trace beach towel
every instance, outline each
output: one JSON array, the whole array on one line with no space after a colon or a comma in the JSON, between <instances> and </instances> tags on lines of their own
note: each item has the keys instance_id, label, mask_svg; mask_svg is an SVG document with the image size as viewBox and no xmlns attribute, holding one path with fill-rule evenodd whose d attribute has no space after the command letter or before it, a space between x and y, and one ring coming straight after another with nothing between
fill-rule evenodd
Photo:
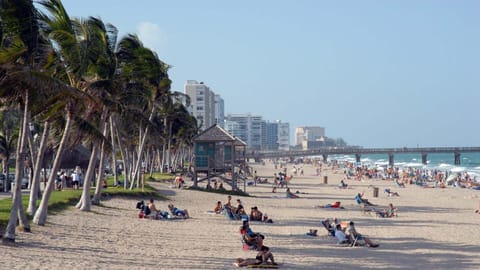
<instances>
[{"instance_id":1,"label":"beach towel","mask_svg":"<svg viewBox=\"0 0 480 270\"><path fill-rule=\"evenodd\" d=\"M274 269L278 269L278 265L266 264L258 264L254 265L248 265L247 268L257 268Z\"/></svg>"}]
</instances>

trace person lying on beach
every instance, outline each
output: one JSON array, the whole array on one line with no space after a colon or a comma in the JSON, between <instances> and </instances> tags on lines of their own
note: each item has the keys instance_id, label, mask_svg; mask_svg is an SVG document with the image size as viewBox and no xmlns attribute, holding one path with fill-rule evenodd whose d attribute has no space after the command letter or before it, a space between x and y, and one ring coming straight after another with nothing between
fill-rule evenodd
<instances>
[{"instance_id":1,"label":"person lying on beach","mask_svg":"<svg viewBox=\"0 0 480 270\"><path fill-rule=\"evenodd\" d=\"M214 210L214 213L219 214L221 214L223 210L223 207L221 201L217 201L216 207L215 205L213 212Z\"/></svg>"},{"instance_id":2,"label":"person lying on beach","mask_svg":"<svg viewBox=\"0 0 480 270\"><path fill-rule=\"evenodd\" d=\"M386 195L390 197L395 196L400 196L399 193L391 191L391 190L387 188L383 191L388 194Z\"/></svg>"},{"instance_id":3,"label":"person lying on beach","mask_svg":"<svg viewBox=\"0 0 480 270\"><path fill-rule=\"evenodd\" d=\"M352 222L351 220L347 229L347 233L349 238L352 243L354 243L359 240L363 240L367 245L368 247L375 248L379 246L379 244L375 244L368 238L357 232L355 228L353 220Z\"/></svg>"},{"instance_id":4,"label":"person lying on beach","mask_svg":"<svg viewBox=\"0 0 480 270\"><path fill-rule=\"evenodd\" d=\"M189 214L187 209L181 210L177 208L172 204L169 204L168 207L173 216L178 217L189 218Z\"/></svg>"},{"instance_id":5,"label":"person lying on beach","mask_svg":"<svg viewBox=\"0 0 480 270\"><path fill-rule=\"evenodd\" d=\"M261 264L261 260L259 260L255 258L237 258L235 263L233 264L237 267L242 267L252 265L257 265Z\"/></svg>"},{"instance_id":6,"label":"person lying on beach","mask_svg":"<svg viewBox=\"0 0 480 270\"><path fill-rule=\"evenodd\" d=\"M298 197L300 196L296 195L290 191L290 188L287 188L286 191L286 197L289 198L300 198Z\"/></svg>"},{"instance_id":7,"label":"person lying on beach","mask_svg":"<svg viewBox=\"0 0 480 270\"><path fill-rule=\"evenodd\" d=\"M319 208L335 208L344 209L344 207L339 205L342 203L339 201L337 201L331 204L322 205L316 206Z\"/></svg>"}]
</instances>

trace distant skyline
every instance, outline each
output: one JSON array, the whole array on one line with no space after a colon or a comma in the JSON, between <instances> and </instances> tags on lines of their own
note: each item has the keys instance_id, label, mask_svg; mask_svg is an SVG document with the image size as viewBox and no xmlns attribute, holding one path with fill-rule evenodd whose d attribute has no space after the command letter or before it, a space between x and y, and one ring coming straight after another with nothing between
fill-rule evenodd
<instances>
[{"instance_id":1,"label":"distant skyline","mask_svg":"<svg viewBox=\"0 0 480 270\"><path fill-rule=\"evenodd\" d=\"M224 99L226 114L250 113L263 116L264 120L289 122L293 133L295 126L321 126L326 128L326 136L333 138L342 137L348 144L375 147L480 146L480 127L478 117L480 110L480 15L480 1L415 0L397 1L367 1L273 0L251 1L194 0L174 1L63 0L64 4L71 17L95 16L118 27L121 36L130 33L137 33L145 45L157 52L161 60L172 66L169 74L173 82L172 91L182 91L186 80L202 81Z\"/></svg>"}]
</instances>

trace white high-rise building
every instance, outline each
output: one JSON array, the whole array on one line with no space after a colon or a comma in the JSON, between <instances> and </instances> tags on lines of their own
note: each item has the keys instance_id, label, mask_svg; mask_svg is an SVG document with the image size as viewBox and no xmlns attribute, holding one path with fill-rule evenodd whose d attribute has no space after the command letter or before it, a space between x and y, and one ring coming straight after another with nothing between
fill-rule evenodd
<instances>
[{"instance_id":1,"label":"white high-rise building","mask_svg":"<svg viewBox=\"0 0 480 270\"><path fill-rule=\"evenodd\" d=\"M224 128L225 117L224 112L224 100L222 99L220 95L216 94L215 97L215 119L216 123L221 127Z\"/></svg>"},{"instance_id":2,"label":"white high-rise building","mask_svg":"<svg viewBox=\"0 0 480 270\"><path fill-rule=\"evenodd\" d=\"M202 82L199 82L195 80L187 80L184 89L185 94L190 97L191 103L189 107L189 111L197 120L199 126L202 131L209 127L216 123L215 116L215 93L211 91L209 87Z\"/></svg>"},{"instance_id":3,"label":"white high-rise building","mask_svg":"<svg viewBox=\"0 0 480 270\"><path fill-rule=\"evenodd\" d=\"M288 151L290 147L290 130L289 123L283 123L279 120L273 122L265 122L266 126L264 135L264 144L262 148L264 150L273 150Z\"/></svg>"},{"instance_id":4,"label":"white high-rise building","mask_svg":"<svg viewBox=\"0 0 480 270\"><path fill-rule=\"evenodd\" d=\"M264 126L264 122L261 116L256 116L249 114L229 114L226 118L226 130L231 134L238 137L247 144L247 147L251 149L260 150L262 149L262 127ZM231 124L231 122L235 122L237 124ZM230 128L235 127L235 130Z\"/></svg>"},{"instance_id":5,"label":"white high-rise building","mask_svg":"<svg viewBox=\"0 0 480 270\"><path fill-rule=\"evenodd\" d=\"M281 121L277 121L278 125L278 150L283 151L288 151L290 148L290 127L289 123L282 123Z\"/></svg>"},{"instance_id":6,"label":"white high-rise building","mask_svg":"<svg viewBox=\"0 0 480 270\"><path fill-rule=\"evenodd\" d=\"M295 131L295 145L302 145L304 141L317 141L321 139L325 136L325 128L323 127L306 126L304 127L297 127Z\"/></svg>"}]
</instances>

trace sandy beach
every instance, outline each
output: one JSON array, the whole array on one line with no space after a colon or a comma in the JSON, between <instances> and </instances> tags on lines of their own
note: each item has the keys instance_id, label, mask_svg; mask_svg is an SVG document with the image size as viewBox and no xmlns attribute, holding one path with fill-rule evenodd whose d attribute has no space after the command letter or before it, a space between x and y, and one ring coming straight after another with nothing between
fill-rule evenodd
<instances>
[{"instance_id":1,"label":"sandy beach","mask_svg":"<svg viewBox=\"0 0 480 270\"><path fill-rule=\"evenodd\" d=\"M392 181L374 180L358 181L348 180L349 189L338 189L337 185L343 176L341 170L326 170L329 184L323 184L323 178L315 175L315 168L310 165L303 165L305 175L292 178L290 185L291 190L302 192L299 199L286 199L284 189L278 189L277 193L272 193L271 184L262 184L246 189L253 197L234 197L233 201L240 198L247 210L254 206L274 220L273 224L251 222L252 229L265 235L265 245L270 247L281 269L480 269L480 215L474 213L480 202L480 191L452 188L440 189L426 188L410 185L402 189L396 187ZM254 258L257 252L242 250L241 238L239 233L240 221L232 221L221 215L209 214L217 201L226 202L226 196L212 193L175 189L165 184L157 184L153 186L168 197L170 201L156 201L157 208L167 211L167 204L173 202L178 208L187 208L192 218L184 220L160 220L138 219L135 199L115 198L102 201L103 207L94 206L92 212L82 212L73 208L56 215L49 215L47 226L32 226L32 233L18 233L15 247L0 246L0 269L237 269L233 264L236 258ZM321 219L334 218L355 221L357 230L381 245L377 248L339 246L320 224ZM396 218L381 218L361 212L353 198L359 192L364 192L370 201L381 206L391 203L400 210ZM272 164L252 165L260 177L267 177L271 183L275 170ZM314 208L335 201L341 201L345 210ZM399 193L401 197L389 197L382 191L387 187ZM308 229L318 229L318 237L305 236ZM378 198L374 198L372 186L378 187L380 191Z\"/></svg>"}]
</instances>

